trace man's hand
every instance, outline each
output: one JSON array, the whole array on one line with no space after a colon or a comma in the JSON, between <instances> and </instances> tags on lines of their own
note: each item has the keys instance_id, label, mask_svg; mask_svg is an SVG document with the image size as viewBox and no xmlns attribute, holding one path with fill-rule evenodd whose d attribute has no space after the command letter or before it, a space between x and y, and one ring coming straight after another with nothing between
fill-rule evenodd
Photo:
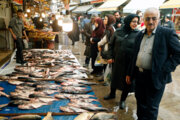
<instances>
[{"instance_id":1,"label":"man's hand","mask_svg":"<svg viewBox=\"0 0 180 120\"><path fill-rule=\"evenodd\" d=\"M120 22L117 26L119 29L121 26Z\"/></svg>"},{"instance_id":2,"label":"man's hand","mask_svg":"<svg viewBox=\"0 0 180 120\"><path fill-rule=\"evenodd\" d=\"M17 38L15 34L12 35L12 36L14 40L17 40Z\"/></svg>"},{"instance_id":3,"label":"man's hand","mask_svg":"<svg viewBox=\"0 0 180 120\"><path fill-rule=\"evenodd\" d=\"M110 64L114 62L114 60L113 59L109 59L107 62Z\"/></svg>"},{"instance_id":4,"label":"man's hand","mask_svg":"<svg viewBox=\"0 0 180 120\"><path fill-rule=\"evenodd\" d=\"M26 39L28 43L29 41L29 39L26 35Z\"/></svg>"},{"instance_id":5,"label":"man's hand","mask_svg":"<svg viewBox=\"0 0 180 120\"><path fill-rule=\"evenodd\" d=\"M102 49L99 45L98 47L98 51L101 52L102 50Z\"/></svg>"},{"instance_id":6,"label":"man's hand","mask_svg":"<svg viewBox=\"0 0 180 120\"><path fill-rule=\"evenodd\" d=\"M126 78L126 82L128 85L131 84L130 78L131 77L127 75Z\"/></svg>"}]
</instances>

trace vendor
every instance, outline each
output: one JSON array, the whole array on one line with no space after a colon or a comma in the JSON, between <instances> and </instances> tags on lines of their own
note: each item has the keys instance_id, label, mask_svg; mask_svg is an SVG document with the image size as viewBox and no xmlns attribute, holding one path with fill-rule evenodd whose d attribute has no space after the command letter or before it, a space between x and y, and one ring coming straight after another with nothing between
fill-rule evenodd
<instances>
[{"instance_id":1,"label":"vendor","mask_svg":"<svg viewBox=\"0 0 180 120\"><path fill-rule=\"evenodd\" d=\"M10 21L9 26L9 31L10 31L13 38L16 44L17 49L16 54L16 63L24 64L26 62L23 59L23 52L22 54L23 46L23 40L22 38L23 34L24 34L27 41L29 41L28 37L27 36L24 28L24 24L22 19L23 13L23 12L20 8L17 12L17 17L13 17Z\"/></svg>"},{"instance_id":2,"label":"vendor","mask_svg":"<svg viewBox=\"0 0 180 120\"><path fill-rule=\"evenodd\" d=\"M53 32L59 32L60 30L60 26L58 24L58 20L57 20L55 15L53 14L51 18L52 22L51 26L53 30ZM55 42L58 43L59 43L59 39L57 34L56 33Z\"/></svg>"}]
</instances>

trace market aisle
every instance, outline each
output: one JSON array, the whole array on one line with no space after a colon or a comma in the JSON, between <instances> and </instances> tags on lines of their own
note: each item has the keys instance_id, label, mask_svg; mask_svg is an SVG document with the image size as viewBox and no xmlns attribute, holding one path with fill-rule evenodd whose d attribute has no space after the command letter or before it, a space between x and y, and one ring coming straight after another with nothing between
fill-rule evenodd
<instances>
[{"instance_id":1,"label":"market aisle","mask_svg":"<svg viewBox=\"0 0 180 120\"><path fill-rule=\"evenodd\" d=\"M172 83L167 85L164 95L162 99L160 107L158 120L180 120L180 113L179 115L180 107L180 92L179 94L180 88L180 67L179 65L174 73L172 73L173 77L173 81ZM85 58L83 54L84 54L85 44L80 41L76 42L74 46L71 45L71 40L66 41L66 42L62 40L61 39L59 44L56 44L56 49L64 49L66 48L71 49L77 58L81 65L85 64L84 63ZM119 103L121 92L119 91L117 91L116 95L117 95L116 99L110 100L107 101L103 100L104 95L108 94L109 90L109 87L100 85L96 86L92 86L93 90L101 103L104 107L111 108L111 109ZM131 96L128 96L126 103L127 106L125 110L119 110L118 112L119 120L134 120L133 116L135 116L136 108L136 103L134 95L129 95ZM94 81L98 82L99 77L93 77L95 78ZM92 77L94 76L89 76Z\"/></svg>"}]
</instances>

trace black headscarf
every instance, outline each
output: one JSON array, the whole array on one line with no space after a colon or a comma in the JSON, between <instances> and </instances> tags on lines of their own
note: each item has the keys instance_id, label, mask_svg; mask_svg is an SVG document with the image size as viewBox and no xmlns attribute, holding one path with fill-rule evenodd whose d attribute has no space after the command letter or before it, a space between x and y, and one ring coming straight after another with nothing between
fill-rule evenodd
<instances>
[{"instance_id":1,"label":"black headscarf","mask_svg":"<svg viewBox=\"0 0 180 120\"><path fill-rule=\"evenodd\" d=\"M127 33L131 32L132 28L131 30L130 24L133 18L134 19L136 17L137 17L139 22L139 16L135 14L131 14L127 16L126 16L124 20L124 27L123 27L125 32Z\"/></svg>"}]
</instances>

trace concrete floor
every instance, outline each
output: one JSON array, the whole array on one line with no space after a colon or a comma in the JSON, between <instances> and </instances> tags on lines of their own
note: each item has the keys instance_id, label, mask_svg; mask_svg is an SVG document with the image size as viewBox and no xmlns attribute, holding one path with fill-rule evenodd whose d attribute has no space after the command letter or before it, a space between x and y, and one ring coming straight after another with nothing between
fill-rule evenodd
<instances>
[{"instance_id":1,"label":"concrete floor","mask_svg":"<svg viewBox=\"0 0 180 120\"><path fill-rule=\"evenodd\" d=\"M180 86L180 67L179 65L176 69L176 71L172 73L173 81L172 83L168 84L165 90L165 92L160 105L158 120L180 120ZM103 106L109 108L113 110L114 107L117 106L120 99L121 91L117 91L116 94L117 97L115 99L111 100L106 100L108 101L103 100L103 97L109 93L109 86L98 85L96 86L92 86L93 89L95 93L102 105ZM71 49L81 64L82 66L84 63L85 58L84 55L85 44L80 41L76 42L74 46L71 45L71 40L63 40L65 41L60 41L60 43L55 45L55 48L58 49ZM134 95L133 93L133 95L129 95L126 101L126 106L127 106L125 110L118 110L117 115L119 120L134 120L136 117L136 101ZM92 80L98 82L99 77L89 76L95 78ZM91 71L90 66L89 67L89 71Z\"/></svg>"},{"instance_id":2,"label":"concrete floor","mask_svg":"<svg viewBox=\"0 0 180 120\"><path fill-rule=\"evenodd\" d=\"M178 66L175 72L172 73L173 81L171 84L168 84L165 90L165 92L160 105L158 120L180 120L180 86L180 66ZM114 107L117 106L120 99L121 91L117 91L116 96L117 96L115 99L106 101L104 99L103 101L103 97L109 93L109 88L108 86L104 86L100 84L100 85L95 86L91 86L102 105L103 106L109 108L113 110ZM71 41L66 39L67 40L61 40L59 44L55 44L55 49L71 49L81 64L82 65L83 65L85 60L84 53L85 46L83 42L82 44L82 41L76 42L74 46L71 45ZM118 110L117 115L119 120L134 120L134 119L136 116L136 101L134 95L129 95L126 101L126 106L127 106L125 110ZM2 58L9 55L9 52L8 52L2 51L4 52L0 52L0 62L2 62ZM94 78L93 81L99 82L98 81L99 78L100 80L100 77L88 76ZM89 70L90 71L91 71L90 67Z\"/></svg>"}]
</instances>

